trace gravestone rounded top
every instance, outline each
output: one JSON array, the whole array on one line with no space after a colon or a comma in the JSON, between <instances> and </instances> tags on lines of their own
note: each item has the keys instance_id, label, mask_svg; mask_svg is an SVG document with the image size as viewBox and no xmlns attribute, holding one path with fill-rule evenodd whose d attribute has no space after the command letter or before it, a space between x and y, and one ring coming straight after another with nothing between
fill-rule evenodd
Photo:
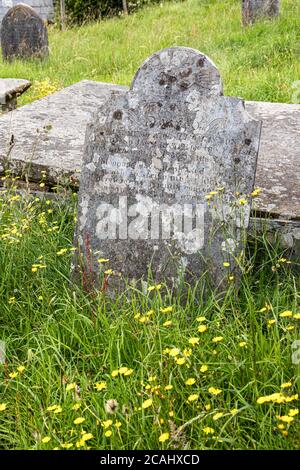
<instances>
[{"instance_id":1,"label":"gravestone rounded top","mask_svg":"<svg viewBox=\"0 0 300 470\"><path fill-rule=\"evenodd\" d=\"M44 22L41 17L37 14L33 8L25 4L21 3L9 9L4 17L1 26L1 47L4 60L12 60L15 58L25 59L32 58L43 58L48 55L48 36L47 29Z\"/></svg>"},{"instance_id":2,"label":"gravestone rounded top","mask_svg":"<svg viewBox=\"0 0 300 470\"><path fill-rule=\"evenodd\" d=\"M223 95L223 84L218 70L212 61L206 56L200 52L194 49L186 47L175 47L162 50L154 54L144 62L138 70L133 80L131 87L132 91L148 98L154 96L170 97L183 93L189 93L195 90L202 96Z\"/></svg>"}]
</instances>

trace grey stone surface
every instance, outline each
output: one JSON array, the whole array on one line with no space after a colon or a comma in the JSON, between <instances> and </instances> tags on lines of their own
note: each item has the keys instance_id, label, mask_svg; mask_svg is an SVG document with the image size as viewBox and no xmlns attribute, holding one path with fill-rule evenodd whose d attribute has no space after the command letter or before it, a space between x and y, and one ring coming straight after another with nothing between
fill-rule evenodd
<instances>
[{"instance_id":1,"label":"grey stone surface","mask_svg":"<svg viewBox=\"0 0 300 470\"><path fill-rule=\"evenodd\" d=\"M70 184L78 188L78 179L82 162L84 138L87 124L95 110L107 100L113 89L122 91L126 88L103 83L83 81L47 97L6 114L0 117L0 165L9 164L9 168L17 175L21 176L27 173L30 180L35 182L40 180L42 170L47 172L47 184L52 186L58 183ZM7 159L8 153L10 156L8 163Z\"/></svg>"},{"instance_id":2,"label":"grey stone surface","mask_svg":"<svg viewBox=\"0 0 300 470\"><path fill-rule=\"evenodd\" d=\"M53 0L23 0L22 3L32 7L43 20L54 21L54 9ZM9 9L18 4L21 3L19 0L0 0L0 25L1 25L2 20L5 15Z\"/></svg>"},{"instance_id":3,"label":"grey stone surface","mask_svg":"<svg viewBox=\"0 0 300 470\"><path fill-rule=\"evenodd\" d=\"M83 81L47 97L18 109L0 117L0 156L2 163L8 153L13 134L14 144L10 154L10 168L21 176L25 170L29 172L29 176L32 181L39 181L43 170L47 170L49 186L61 181L72 181L75 186L82 163L85 128L93 112L108 99L112 91L116 90L120 93L125 93L128 88L109 84L87 81ZM275 218L300 220L300 105L259 102L246 102L246 109L254 118L263 122L255 185L263 189L259 198L255 200L255 207L260 216L270 216Z\"/></svg>"},{"instance_id":4,"label":"grey stone surface","mask_svg":"<svg viewBox=\"0 0 300 470\"><path fill-rule=\"evenodd\" d=\"M254 23L258 19L267 17L271 18L278 17L280 10L280 0L242 0L242 16L244 25L250 25Z\"/></svg>"},{"instance_id":5,"label":"grey stone surface","mask_svg":"<svg viewBox=\"0 0 300 470\"><path fill-rule=\"evenodd\" d=\"M10 111L16 108L17 102L17 98L25 92L32 84L27 80L19 79L0 79L0 112Z\"/></svg>"},{"instance_id":6,"label":"grey stone surface","mask_svg":"<svg viewBox=\"0 0 300 470\"><path fill-rule=\"evenodd\" d=\"M263 125L256 180L256 185L264 190L255 205L258 211L264 214L283 219L300 219L300 106L291 104L256 102L250 102L246 104L248 112L256 118L262 120Z\"/></svg>"},{"instance_id":7,"label":"grey stone surface","mask_svg":"<svg viewBox=\"0 0 300 470\"><path fill-rule=\"evenodd\" d=\"M260 135L261 123L253 119L244 109L244 102L238 98L224 97L222 83L218 70L207 57L194 49L177 47L163 50L150 57L139 69L133 80L131 88L126 94L113 94L105 104L94 116L87 129L83 166L80 185L77 236L80 255L76 257L76 270L90 276L89 282L97 284L100 268L97 258L108 258L114 271L110 284L113 290L123 286L126 279L138 285L150 277L156 282L165 281L174 286L181 280L195 282L206 269L210 272L215 288L222 290L228 285L229 273L239 275L237 259L243 252L249 220L251 200L249 196L253 189ZM238 203L243 198L243 204Z\"/></svg>"},{"instance_id":8,"label":"grey stone surface","mask_svg":"<svg viewBox=\"0 0 300 470\"><path fill-rule=\"evenodd\" d=\"M9 61L16 59L43 59L47 57L49 53L48 44L48 33L44 22L35 11L34 9L24 4L20 3L9 10L4 17L1 26L1 46L3 59Z\"/></svg>"}]
</instances>

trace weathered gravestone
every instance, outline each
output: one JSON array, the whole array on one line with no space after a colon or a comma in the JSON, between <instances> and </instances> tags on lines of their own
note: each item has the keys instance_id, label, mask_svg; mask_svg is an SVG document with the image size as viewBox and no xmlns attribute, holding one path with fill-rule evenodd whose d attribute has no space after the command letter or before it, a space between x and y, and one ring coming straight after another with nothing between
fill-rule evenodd
<instances>
[{"instance_id":1,"label":"weathered gravestone","mask_svg":"<svg viewBox=\"0 0 300 470\"><path fill-rule=\"evenodd\" d=\"M95 115L87 130L79 199L79 211L75 242L79 247L80 254L75 259L75 271L83 273L84 280L97 285L101 268L107 270L109 266L115 273L110 279L110 286L116 289L123 285L123 279L147 281L149 272L155 281L167 280L171 284L176 284L180 279L195 280L207 269L212 274L216 287L224 287L223 282L236 267L245 243L245 232L249 221L250 203L249 195L253 189L261 125L246 113L242 99L223 96L221 78L215 65L203 54L190 48L177 47L163 50L150 57L138 71L127 94L114 93ZM109 259L109 264L102 264L100 259Z\"/></svg>"},{"instance_id":2,"label":"weathered gravestone","mask_svg":"<svg viewBox=\"0 0 300 470\"><path fill-rule=\"evenodd\" d=\"M242 9L243 25L249 25L253 24L256 20L260 18L267 17L272 18L278 16L280 11L280 0L242 0Z\"/></svg>"},{"instance_id":3,"label":"weathered gravestone","mask_svg":"<svg viewBox=\"0 0 300 470\"><path fill-rule=\"evenodd\" d=\"M47 57L49 53L48 46L48 36L47 29L44 22L32 8L24 4L21 3L10 9L4 17L2 22L1 31L1 44L3 59L8 61L12 61L16 58L23 59L43 59Z\"/></svg>"}]
</instances>

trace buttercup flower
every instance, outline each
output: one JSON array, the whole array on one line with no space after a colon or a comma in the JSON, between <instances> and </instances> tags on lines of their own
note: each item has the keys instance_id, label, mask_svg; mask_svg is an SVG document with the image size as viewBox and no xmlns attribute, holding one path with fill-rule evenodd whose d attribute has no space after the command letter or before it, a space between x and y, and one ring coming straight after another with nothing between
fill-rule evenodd
<instances>
[{"instance_id":1,"label":"buttercup flower","mask_svg":"<svg viewBox=\"0 0 300 470\"><path fill-rule=\"evenodd\" d=\"M204 433L207 434L214 434L215 432L215 430L213 428L209 427L205 427L203 430Z\"/></svg>"},{"instance_id":2,"label":"buttercup flower","mask_svg":"<svg viewBox=\"0 0 300 470\"><path fill-rule=\"evenodd\" d=\"M66 391L68 391L72 390L76 388L76 383L71 383L66 386Z\"/></svg>"},{"instance_id":3,"label":"buttercup flower","mask_svg":"<svg viewBox=\"0 0 300 470\"><path fill-rule=\"evenodd\" d=\"M185 384L189 386L194 385L196 381L196 379L194 378L190 378L186 380Z\"/></svg>"},{"instance_id":4,"label":"buttercup flower","mask_svg":"<svg viewBox=\"0 0 300 470\"><path fill-rule=\"evenodd\" d=\"M85 418L81 417L79 417L74 420L74 424L77 425L82 424L85 420Z\"/></svg>"},{"instance_id":5,"label":"buttercup flower","mask_svg":"<svg viewBox=\"0 0 300 470\"><path fill-rule=\"evenodd\" d=\"M222 393L222 390L214 387L211 387L208 389L209 393L210 393L215 396L220 395L218 394Z\"/></svg>"},{"instance_id":6,"label":"buttercup flower","mask_svg":"<svg viewBox=\"0 0 300 470\"><path fill-rule=\"evenodd\" d=\"M201 325L198 327L198 331L201 333L204 333L208 329L206 325Z\"/></svg>"},{"instance_id":7,"label":"buttercup flower","mask_svg":"<svg viewBox=\"0 0 300 470\"><path fill-rule=\"evenodd\" d=\"M193 337L188 340L189 344L194 345L192 346L199 344L200 339L196 337Z\"/></svg>"},{"instance_id":8,"label":"buttercup flower","mask_svg":"<svg viewBox=\"0 0 300 470\"><path fill-rule=\"evenodd\" d=\"M99 391L105 390L107 387L107 386L106 382L97 382L95 385L96 390Z\"/></svg>"},{"instance_id":9,"label":"buttercup flower","mask_svg":"<svg viewBox=\"0 0 300 470\"><path fill-rule=\"evenodd\" d=\"M164 432L166 433L161 434L159 438L159 442L163 443L167 440L168 440L170 436L168 432Z\"/></svg>"},{"instance_id":10,"label":"buttercup flower","mask_svg":"<svg viewBox=\"0 0 300 470\"><path fill-rule=\"evenodd\" d=\"M142 407L142 409L146 409L150 407L152 405L153 401L151 398L143 402Z\"/></svg>"},{"instance_id":11,"label":"buttercup flower","mask_svg":"<svg viewBox=\"0 0 300 470\"><path fill-rule=\"evenodd\" d=\"M188 397L188 402L193 402L198 400L199 396L198 394L193 394Z\"/></svg>"},{"instance_id":12,"label":"buttercup flower","mask_svg":"<svg viewBox=\"0 0 300 470\"><path fill-rule=\"evenodd\" d=\"M213 343L221 342L223 339L223 337L221 336L217 336L216 338L215 336L212 340Z\"/></svg>"},{"instance_id":13,"label":"buttercup flower","mask_svg":"<svg viewBox=\"0 0 300 470\"><path fill-rule=\"evenodd\" d=\"M175 358L177 359L175 361L177 365L184 365L186 363L186 359L183 357L179 358Z\"/></svg>"}]
</instances>

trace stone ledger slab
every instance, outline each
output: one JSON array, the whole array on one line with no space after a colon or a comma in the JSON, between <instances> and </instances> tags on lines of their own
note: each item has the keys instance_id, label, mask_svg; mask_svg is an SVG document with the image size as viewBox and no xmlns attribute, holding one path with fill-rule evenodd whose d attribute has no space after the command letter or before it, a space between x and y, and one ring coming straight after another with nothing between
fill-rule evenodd
<instances>
[{"instance_id":1,"label":"stone ledger slab","mask_svg":"<svg viewBox=\"0 0 300 470\"><path fill-rule=\"evenodd\" d=\"M28 170L32 181L39 181L42 171L46 170L49 185L54 185L61 181L70 181L76 186L82 162L86 126L94 111L105 102L113 91L125 93L128 88L111 84L89 81L82 81L40 100L25 106L0 117L0 156L3 172L3 162L10 149L10 144L13 139L13 146L10 152L10 166L19 175ZM259 213L283 219L293 219L300 220L300 105L258 102L246 102L246 110L256 119L263 121L262 131L256 178L256 185L264 190L261 196L256 202L256 208Z\"/></svg>"},{"instance_id":2,"label":"stone ledger slab","mask_svg":"<svg viewBox=\"0 0 300 470\"><path fill-rule=\"evenodd\" d=\"M6 79L0 79L0 103L2 111L7 111L15 109L17 104L17 98L25 92L31 85L30 81L22 79L14 79L8 78Z\"/></svg>"}]
</instances>

